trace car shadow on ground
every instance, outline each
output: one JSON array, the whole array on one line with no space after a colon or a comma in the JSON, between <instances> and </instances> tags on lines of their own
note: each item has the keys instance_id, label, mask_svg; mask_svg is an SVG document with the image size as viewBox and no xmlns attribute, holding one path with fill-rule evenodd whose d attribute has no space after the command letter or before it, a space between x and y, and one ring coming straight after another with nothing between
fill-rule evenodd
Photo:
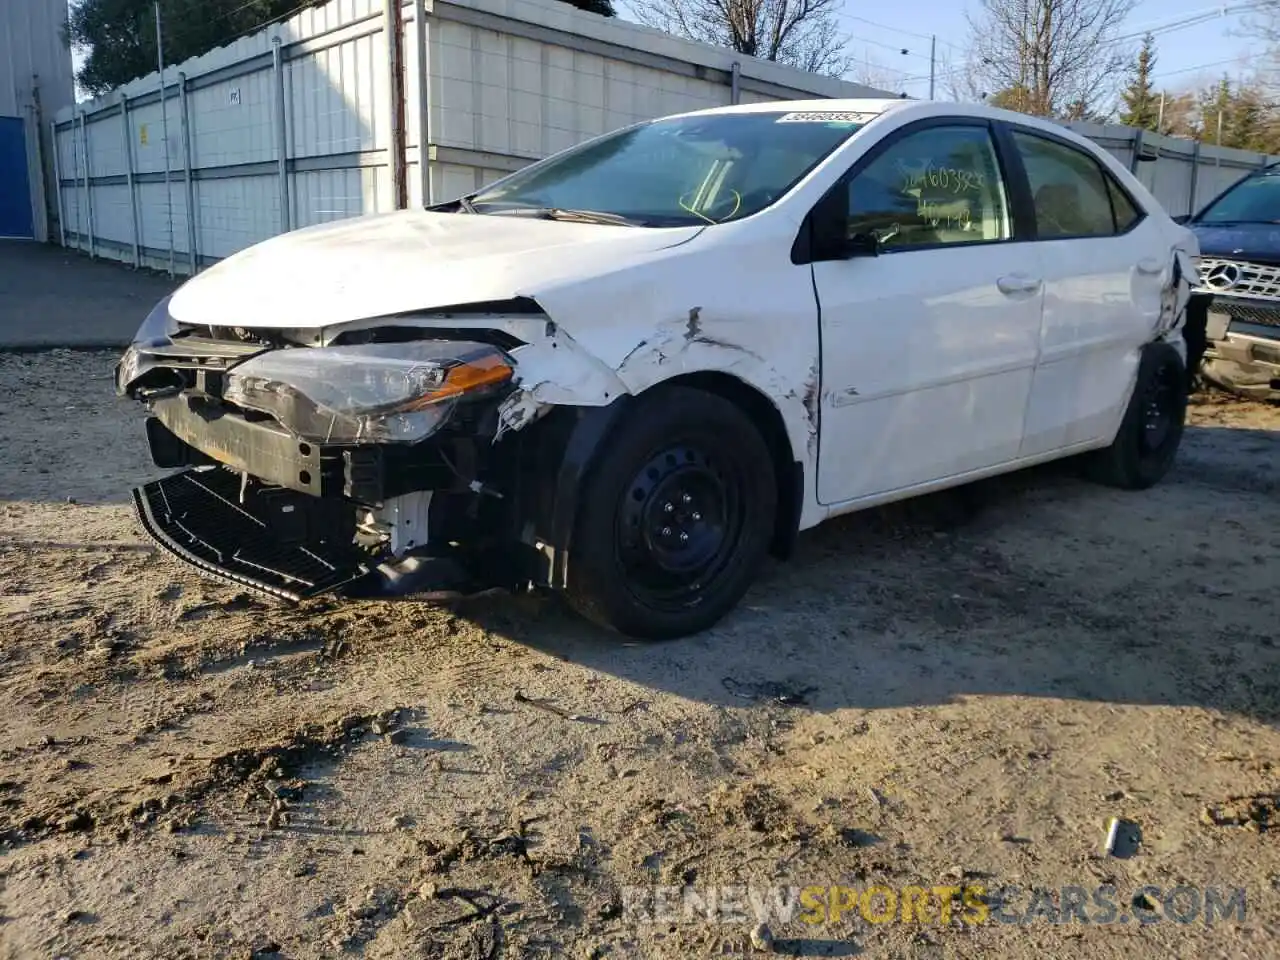
<instances>
[{"instance_id":1,"label":"car shadow on ground","mask_svg":"<svg viewBox=\"0 0 1280 960\"><path fill-rule=\"evenodd\" d=\"M1144 492L1113 491L1084 481L1074 460L1052 464L923 498L838 518L804 534L791 561L770 564L737 610L709 632L669 643L638 643L604 632L556 606L545 616L529 616L520 602L466 604L461 615L529 646L651 689L725 707L765 701L816 711L939 704L981 694L1155 705L1199 706L1274 722L1280 718L1280 651L1275 624L1280 619L1273 572L1280 560L1273 467L1280 431L1189 427L1185 456L1161 485Z\"/></svg>"}]
</instances>

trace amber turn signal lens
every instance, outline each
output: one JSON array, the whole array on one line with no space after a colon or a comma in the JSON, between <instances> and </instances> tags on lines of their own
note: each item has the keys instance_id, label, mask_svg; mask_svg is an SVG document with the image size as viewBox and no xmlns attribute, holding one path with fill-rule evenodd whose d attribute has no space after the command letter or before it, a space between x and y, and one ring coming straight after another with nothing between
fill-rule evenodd
<instances>
[{"instance_id":1,"label":"amber turn signal lens","mask_svg":"<svg viewBox=\"0 0 1280 960\"><path fill-rule=\"evenodd\" d=\"M489 354L450 368L443 384L429 393L408 403L403 409L407 411L420 409L431 404L484 387L498 385L510 379L514 373L513 369L499 354Z\"/></svg>"}]
</instances>

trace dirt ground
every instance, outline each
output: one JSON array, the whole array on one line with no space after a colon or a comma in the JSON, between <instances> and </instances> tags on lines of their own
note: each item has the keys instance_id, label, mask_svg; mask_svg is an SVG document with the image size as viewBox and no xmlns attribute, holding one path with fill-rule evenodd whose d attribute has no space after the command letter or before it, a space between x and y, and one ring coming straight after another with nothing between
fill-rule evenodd
<instances>
[{"instance_id":1,"label":"dirt ground","mask_svg":"<svg viewBox=\"0 0 1280 960\"><path fill-rule=\"evenodd\" d=\"M680 642L638 646L598 633L542 598L496 596L449 609L402 601L271 606L200 578L146 543L126 504L127 488L149 476L139 409L110 397L111 353L0 354L0 955L5 958L434 957L696 958L751 950L752 906L735 912L727 886L968 887L990 914L872 922L859 910L764 916L777 954L800 956L937 957L1277 957L1280 938L1280 409L1211 394L1198 400L1175 473L1153 491L1134 494L1094 487L1062 467L1035 471L965 493L838 520L804 536L796 559L771 567L740 609L713 632ZM1067 914L1063 888L1114 886L1118 913L1106 924ZM1245 890L1247 909L1207 923L1208 887ZM1102 843L1112 816L1141 829L1107 856ZM635 891L680 887L679 910ZM1036 912L1034 889L1058 892ZM710 919L687 907L719 903Z\"/></svg>"}]
</instances>

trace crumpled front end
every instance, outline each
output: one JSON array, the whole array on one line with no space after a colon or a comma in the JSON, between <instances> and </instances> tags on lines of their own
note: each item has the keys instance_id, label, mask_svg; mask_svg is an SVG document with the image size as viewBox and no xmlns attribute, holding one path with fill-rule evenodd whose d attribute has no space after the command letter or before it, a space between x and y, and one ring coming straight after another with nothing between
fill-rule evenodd
<instances>
[{"instance_id":1,"label":"crumpled front end","mask_svg":"<svg viewBox=\"0 0 1280 960\"><path fill-rule=\"evenodd\" d=\"M1196 292L1197 308L1203 312L1206 343L1202 370L1206 378L1231 391L1264 399L1280 400L1280 265L1262 263L1208 255L1199 261L1199 282Z\"/></svg>"},{"instance_id":2,"label":"crumpled front end","mask_svg":"<svg viewBox=\"0 0 1280 960\"><path fill-rule=\"evenodd\" d=\"M135 504L144 527L163 547L206 572L284 599L295 600L335 589L398 593L479 588L524 578L514 523L529 475L529 443L508 411L522 381L515 355L532 347L534 357L571 343L531 345L499 327L468 321L452 328L391 322L332 334L307 331L190 327L172 322L161 303L116 367L116 390L148 407L147 433L154 464L182 471L135 489ZM529 329L555 328L541 317Z\"/></svg>"}]
</instances>

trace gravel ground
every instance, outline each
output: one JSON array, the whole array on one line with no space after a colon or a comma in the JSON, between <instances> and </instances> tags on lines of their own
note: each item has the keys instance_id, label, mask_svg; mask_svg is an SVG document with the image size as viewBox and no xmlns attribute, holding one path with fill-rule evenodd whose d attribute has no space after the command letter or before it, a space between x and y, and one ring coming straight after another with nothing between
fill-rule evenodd
<instances>
[{"instance_id":1,"label":"gravel ground","mask_svg":"<svg viewBox=\"0 0 1280 960\"><path fill-rule=\"evenodd\" d=\"M968 886L985 909L1026 917L1034 888L1115 886L1116 923L1051 923L1044 911L1067 906L1062 894L1028 923L945 921L869 923L860 910L770 918L755 940L783 955L897 957L1274 957L1280 928L1280 652L1279 409L1214 394L1199 398L1176 471L1153 491L1126 494L1080 482L1068 468L1041 469L967 492L845 518L804 536L796 559L770 569L739 610L712 632L674 643L637 646L600 634L543 599L496 597L448 608L415 603L315 601L290 610L202 580L146 543L125 505L128 487L150 476L138 409L110 396L111 354L57 351L0 356L0 609L0 955L5 958L556 957L694 958L750 949L755 918L720 901L720 920L639 913L632 888L679 887L704 898L725 885ZM1133 895L1143 886L1245 888L1246 916L1178 924L1179 905ZM1131 857L1101 853L1110 817L1141 828Z\"/></svg>"},{"instance_id":2,"label":"gravel ground","mask_svg":"<svg viewBox=\"0 0 1280 960\"><path fill-rule=\"evenodd\" d=\"M179 281L149 270L134 271L114 262L92 259L79 251L26 241L0 240L0 348L34 349L55 346L126 346L154 304L176 288Z\"/></svg>"}]
</instances>

